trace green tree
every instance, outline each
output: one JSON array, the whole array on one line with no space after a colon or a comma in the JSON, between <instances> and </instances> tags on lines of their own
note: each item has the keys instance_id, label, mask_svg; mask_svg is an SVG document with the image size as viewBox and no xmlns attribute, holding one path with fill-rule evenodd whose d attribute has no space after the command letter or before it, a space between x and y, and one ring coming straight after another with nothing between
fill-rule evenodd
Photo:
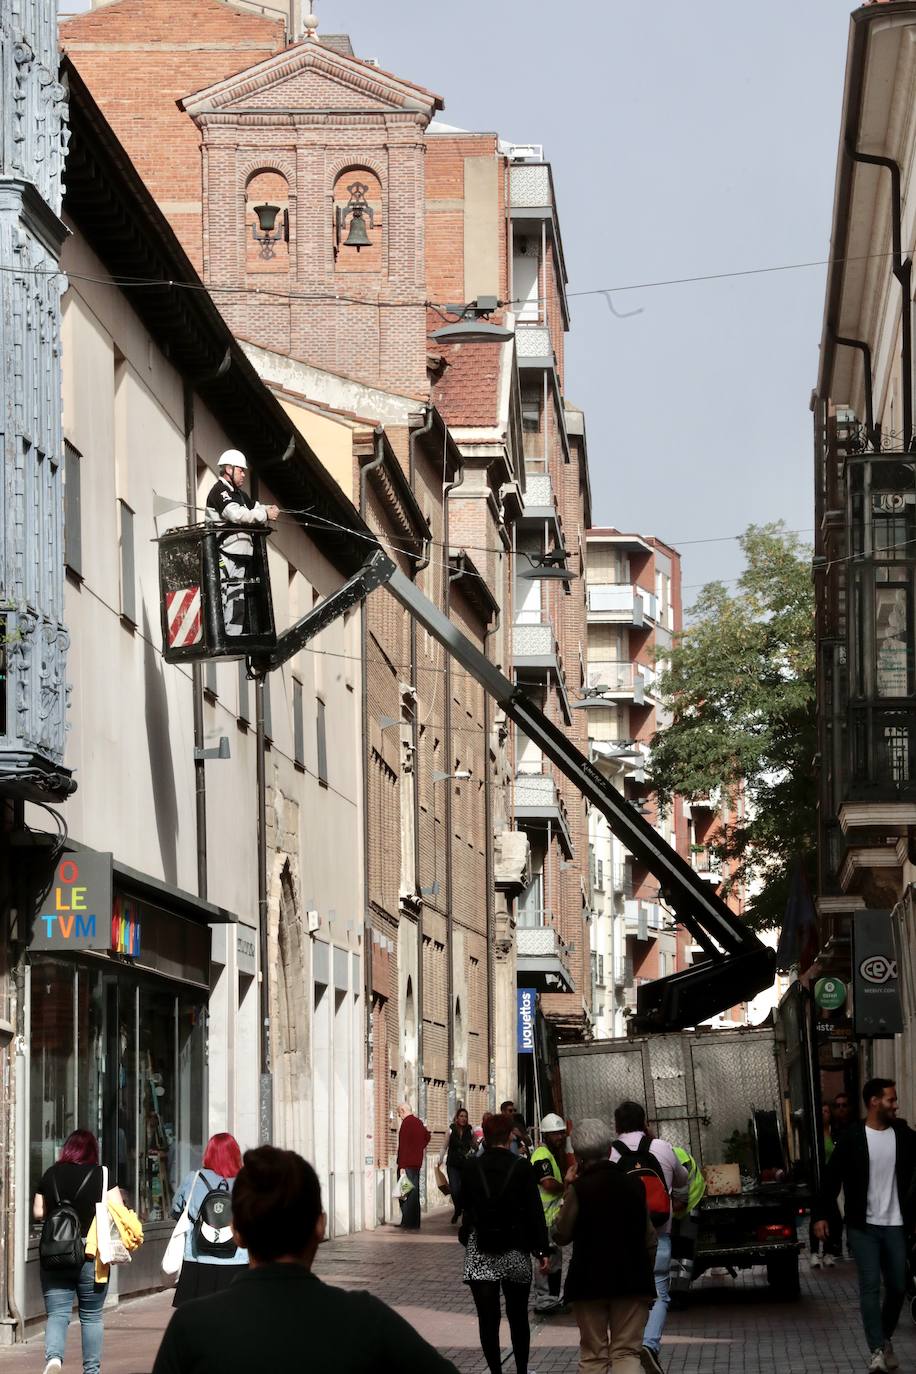
<instances>
[{"instance_id":1,"label":"green tree","mask_svg":"<svg viewBox=\"0 0 916 1374\"><path fill-rule=\"evenodd\" d=\"M747 566L733 589L718 581L705 586L691 610L690 621L670 652L670 664L661 675L660 690L671 720L653 740L651 780L662 804L669 804L675 794L695 800L718 790L735 800L743 790L746 807L723 828L711 848L715 857L736 865L731 884L744 883L751 892L746 919L758 930L781 925L793 862L800 857L810 878L813 874L816 794L812 763L816 752L814 610L809 549L780 523L749 527L740 540Z\"/></svg>"}]
</instances>

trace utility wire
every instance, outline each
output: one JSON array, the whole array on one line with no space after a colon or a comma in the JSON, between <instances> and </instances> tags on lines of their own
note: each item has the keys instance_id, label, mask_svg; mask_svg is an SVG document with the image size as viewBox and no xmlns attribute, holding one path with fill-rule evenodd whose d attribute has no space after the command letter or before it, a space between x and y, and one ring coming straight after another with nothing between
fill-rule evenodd
<instances>
[{"instance_id":1,"label":"utility wire","mask_svg":"<svg viewBox=\"0 0 916 1374\"><path fill-rule=\"evenodd\" d=\"M0 270L13 273L65 277L69 279L125 288L158 287L218 294L236 294L274 297L285 300L333 302L390 308L430 308L445 317L456 315L445 304L423 299L400 301L380 301L333 291L305 292L207 282L191 282L172 279L109 276L101 277L69 272L64 268L46 268L3 265ZM607 296L619 293L791 272L823 266L893 257L891 250L844 257L808 260L753 268L691 275L682 277L652 279L566 293L568 299L593 296ZM498 300L496 308L539 303L551 299L545 296Z\"/></svg>"}]
</instances>

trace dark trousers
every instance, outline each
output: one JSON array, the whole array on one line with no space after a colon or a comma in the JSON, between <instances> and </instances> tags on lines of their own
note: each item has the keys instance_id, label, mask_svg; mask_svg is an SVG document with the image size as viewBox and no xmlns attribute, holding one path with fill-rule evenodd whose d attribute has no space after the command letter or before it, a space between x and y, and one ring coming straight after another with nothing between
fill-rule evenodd
<instances>
[{"instance_id":1,"label":"dark trousers","mask_svg":"<svg viewBox=\"0 0 916 1374\"><path fill-rule=\"evenodd\" d=\"M459 1216L463 1210L462 1187L462 1175L460 1167L456 1164L447 1162L446 1166L454 1217Z\"/></svg>"},{"instance_id":2,"label":"dark trousers","mask_svg":"<svg viewBox=\"0 0 916 1374\"><path fill-rule=\"evenodd\" d=\"M893 1336L905 1297L906 1269L906 1253L905 1230L903 1226L879 1226L866 1224L864 1228L847 1226L849 1243L858 1271L861 1315L869 1350L874 1351ZM882 1304L880 1293L882 1276L884 1281L884 1299Z\"/></svg>"},{"instance_id":3,"label":"dark trousers","mask_svg":"<svg viewBox=\"0 0 916 1374\"><path fill-rule=\"evenodd\" d=\"M401 1170L414 1186L405 1198L400 1198L401 1218L401 1226L406 1229L419 1229L421 1222L420 1191L419 1192L420 1168L407 1167Z\"/></svg>"},{"instance_id":4,"label":"dark trousers","mask_svg":"<svg viewBox=\"0 0 916 1374\"><path fill-rule=\"evenodd\" d=\"M471 1280L469 1284L477 1311L481 1348L491 1374L501 1374L502 1367L499 1333L501 1317L500 1286L505 1300L506 1315L518 1374L527 1374L530 1345L530 1331L528 1315L528 1298L531 1284L525 1283Z\"/></svg>"}]
</instances>

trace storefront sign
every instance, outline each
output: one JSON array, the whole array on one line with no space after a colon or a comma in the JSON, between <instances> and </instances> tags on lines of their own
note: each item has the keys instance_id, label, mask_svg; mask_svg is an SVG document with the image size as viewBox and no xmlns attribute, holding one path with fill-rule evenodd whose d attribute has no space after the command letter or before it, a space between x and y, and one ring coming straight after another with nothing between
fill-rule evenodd
<instances>
[{"instance_id":1,"label":"storefront sign","mask_svg":"<svg viewBox=\"0 0 916 1374\"><path fill-rule=\"evenodd\" d=\"M256 972L257 932L254 928L240 923L237 927L237 970L240 975L254 977Z\"/></svg>"},{"instance_id":2,"label":"storefront sign","mask_svg":"<svg viewBox=\"0 0 916 1374\"><path fill-rule=\"evenodd\" d=\"M814 999L817 1005L826 1011L833 1011L842 1007L846 999L846 986L842 981L834 977L825 977L818 980L814 989Z\"/></svg>"},{"instance_id":3,"label":"storefront sign","mask_svg":"<svg viewBox=\"0 0 916 1374\"><path fill-rule=\"evenodd\" d=\"M73 951L81 949L107 950L111 947L112 903L112 854L92 851L79 851L67 855L59 861L50 890L34 922L32 949Z\"/></svg>"},{"instance_id":4,"label":"storefront sign","mask_svg":"<svg viewBox=\"0 0 916 1374\"><path fill-rule=\"evenodd\" d=\"M535 1045L535 1022L537 993L536 989L526 988L518 988L517 993L518 1025L517 1032L518 1054L533 1054Z\"/></svg>"},{"instance_id":5,"label":"storefront sign","mask_svg":"<svg viewBox=\"0 0 916 1374\"><path fill-rule=\"evenodd\" d=\"M862 910L854 913L853 929L854 1003L854 1028L857 1035L865 1037L889 1037L903 1030L899 993L897 959L889 911Z\"/></svg>"}]
</instances>

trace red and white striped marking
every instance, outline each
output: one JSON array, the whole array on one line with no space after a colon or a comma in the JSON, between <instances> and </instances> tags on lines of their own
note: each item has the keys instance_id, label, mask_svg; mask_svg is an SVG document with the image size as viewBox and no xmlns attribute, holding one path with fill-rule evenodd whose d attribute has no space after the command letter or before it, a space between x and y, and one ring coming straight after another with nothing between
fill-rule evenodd
<instances>
[{"instance_id":1,"label":"red and white striped marking","mask_svg":"<svg viewBox=\"0 0 916 1374\"><path fill-rule=\"evenodd\" d=\"M200 642L202 638L201 601L200 587L196 586L166 594L168 648L188 647Z\"/></svg>"}]
</instances>

